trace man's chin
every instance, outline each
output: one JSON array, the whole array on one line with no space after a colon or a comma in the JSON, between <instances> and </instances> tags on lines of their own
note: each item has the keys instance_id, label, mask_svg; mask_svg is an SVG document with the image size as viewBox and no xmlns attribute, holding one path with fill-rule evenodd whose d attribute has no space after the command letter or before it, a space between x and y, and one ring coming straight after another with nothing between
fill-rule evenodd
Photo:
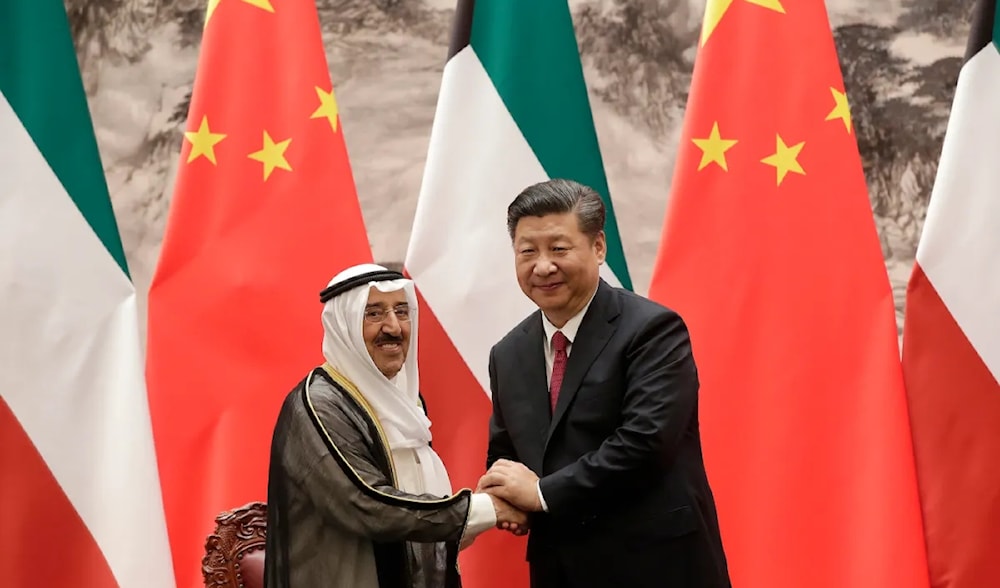
<instances>
[{"instance_id":1,"label":"man's chin","mask_svg":"<svg viewBox=\"0 0 1000 588\"><path fill-rule=\"evenodd\" d=\"M379 369L387 378L392 379L402 368L406 358L392 357L394 358L383 358L381 362L377 362L377 366Z\"/></svg>"},{"instance_id":2,"label":"man's chin","mask_svg":"<svg viewBox=\"0 0 1000 588\"><path fill-rule=\"evenodd\" d=\"M533 301L539 309L546 313L558 312L566 306L567 302L564 296L550 295L552 296L538 296L533 298Z\"/></svg>"}]
</instances>

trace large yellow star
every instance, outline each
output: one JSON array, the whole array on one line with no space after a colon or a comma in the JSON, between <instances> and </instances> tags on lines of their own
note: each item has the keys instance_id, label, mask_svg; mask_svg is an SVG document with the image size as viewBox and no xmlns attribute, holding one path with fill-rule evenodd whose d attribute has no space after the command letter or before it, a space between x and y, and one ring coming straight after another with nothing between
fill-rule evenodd
<instances>
[{"instance_id":1,"label":"large yellow star","mask_svg":"<svg viewBox=\"0 0 1000 588\"><path fill-rule=\"evenodd\" d=\"M333 90L326 92L319 87L315 87L316 93L320 101L320 105L312 114L309 118L327 118L333 131L337 132L338 116L338 107Z\"/></svg>"},{"instance_id":2,"label":"large yellow star","mask_svg":"<svg viewBox=\"0 0 1000 588\"><path fill-rule=\"evenodd\" d=\"M206 27L211 17L218 5L221 0L208 0L206 11L205 20L205 25Z\"/></svg>"},{"instance_id":3,"label":"large yellow star","mask_svg":"<svg viewBox=\"0 0 1000 588\"><path fill-rule=\"evenodd\" d=\"M244 2L251 5L273 13L274 9L269 0L241 0Z\"/></svg>"},{"instance_id":4,"label":"large yellow star","mask_svg":"<svg viewBox=\"0 0 1000 588\"><path fill-rule=\"evenodd\" d=\"M733 0L708 0L706 5L700 41L700 45L703 46L711 34L715 29L732 4Z\"/></svg>"},{"instance_id":5,"label":"large yellow star","mask_svg":"<svg viewBox=\"0 0 1000 588\"><path fill-rule=\"evenodd\" d=\"M781 184L787 173L792 172L805 175L805 172L796 159L804 146L804 141L788 147L780 136L776 134L776 152L760 161L763 163L775 167L777 172L777 186Z\"/></svg>"},{"instance_id":6,"label":"large yellow star","mask_svg":"<svg viewBox=\"0 0 1000 588\"><path fill-rule=\"evenodd\" d=\"M702 156L698 168L699 172L710 163L715 163L720 166L723 170L728 171L727 162L725 158L725 152L737 143L737 140L731 139L722 139L720 133L717 121L713 123L712 130L707 138L693 138L692 140L697 147L702 150Z\"/></svg>"},{"instance_id":7,"label":"large yellow star","mask_svg":"<svg viewBox=\"0 0 1000 588\"><path fill-rule=\"evenodd\" d=\"M785 10L782 5L780 0L745 0L746 2L760 6L780 13L785 14Z\"/></svg>"},{"instance_id":8,"label":"large yellow star","mask_svg":"<svg viewBox=\"0 0 1000 588\"><path fill-rule=\"evenodd\" d=\"M708 0L706 7L704 16L700 42L700 46L704 45L709 37L718 25L731 6L734 0ZM780 0L742 0L748 3L757 5L784 14L785 12Z\"/></svg>"},{"instance_id":9,"label":"large yellow star","mask_svg":"<svg viewBox=\"0 0 1000 588\"><path fill-rule=\"evenodd\" d=\"M274 9L269 0L241 0L244 2L251 5L273 13ZM208 23L221 0L208 0L206 11L205 25L206 27Z\"/></svg>"},{"instance_id":10,"label":"large yellow star","mask_svg":"<svg viewBox=\"0 0 1000 588\"><path fill-rule=\"evenodd\" d=\"M262 149L248 155L248 157L257 161L263 163L263 175L265 182L276 167L288 171L293 170L286 159L284 154L292 139L287 139L276 144L265 129L263 133L263 145Z\"/></svg>"},{"instance_id":11,"label":"large yellow star","mask_svg":"<svg viewBox=\"0 0 1000 588\"><path fill-rule=\"evenodd\" d=\"M200 125L197 131L188 131L184 132L184 137L191 143L191 148L186 163L190 163L202 155L214 165L217 163L214 151L214 146L226 138L225 134L211 132L206 116L203 115Z\"/></svg>"},{"instance_id":12,"label":"large yellow star","mask_svg":"<svg viewBox=\"0 0 1000 588\"><path fill-rule=\"evenodd\" d=\"M835 102L835 106L827 116L825 120L828 121L838 119L842 119L848 133L852 133L851 118L851 114L846 94L832 87L830 89Z\"/></svg>"}]
</instances>

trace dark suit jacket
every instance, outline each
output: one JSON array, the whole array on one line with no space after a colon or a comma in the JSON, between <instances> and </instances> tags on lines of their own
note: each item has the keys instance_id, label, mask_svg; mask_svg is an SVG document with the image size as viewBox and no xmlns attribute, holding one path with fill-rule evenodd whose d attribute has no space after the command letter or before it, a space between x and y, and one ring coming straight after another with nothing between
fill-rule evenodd
<instances>
[{"instance_id":1,"label":"dark suit jacket","mask_svg":"<svg viewBox=\"0 0 1000 588\"><path fill-rule=\"evenodd\" d=\"M493 404L487 466L501 458L519 461L537 473L549 512L534 515L528 545L530 566L561 566L573 587L651 587L729 588L730 584L714 502L703 463L698 422L698 378L686 325L674 311L625 290L613 288L602 280L573 342L554 416L550 415L543 341L545 336L540 312L533 313L492 348L489 367Z\"/></svg>"}]
</instances>

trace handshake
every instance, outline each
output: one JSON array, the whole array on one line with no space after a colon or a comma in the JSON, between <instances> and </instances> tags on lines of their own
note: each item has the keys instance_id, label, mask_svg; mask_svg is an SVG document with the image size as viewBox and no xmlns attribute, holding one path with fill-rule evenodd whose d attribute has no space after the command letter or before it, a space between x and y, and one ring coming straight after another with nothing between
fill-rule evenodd
<instances>
[{"instance_id":1,"label":"handshake","mask_svg":"<svg viewBox=\"0 0 1000 588\"><path fill-rule=\"evenodd\" d=\"M538 487L538 476L521 463L501 459L496 461L493 465L480 479L475 492L488 494L492 499L496 514L497 527L519 536L526 535L529 529L528 513L541 511L542 509Z\"/></svg>"}]
</instances>

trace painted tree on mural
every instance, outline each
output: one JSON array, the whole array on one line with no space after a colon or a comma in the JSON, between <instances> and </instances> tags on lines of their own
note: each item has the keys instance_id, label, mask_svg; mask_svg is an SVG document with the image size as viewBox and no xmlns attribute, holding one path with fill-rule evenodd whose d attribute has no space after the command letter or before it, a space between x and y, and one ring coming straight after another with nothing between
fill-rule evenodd
<instances>
[{"instance_id":1,"label":"painted tree on mural","mask_svg":"<svg viewBox=\"0 0 1000 588\"><path fill-rule=\"evenodd\" d=\"M894 28L863 24L837 27L834 34L852 113L852 117L875 212L878 216L888 213L890 195L895 173L894 166L902 156L898 151L904 130L902 116L914 114L905 102L892 95L901 93L902 82L907 73L907 61L890 52L890 45L899 32Z\"/></svg>"},{"instance_id":2,"label":"painted tree on mural","mask_svg":"<svg viewBox=\"0 0 1000 588\"><path fill-rule=\"evenodd\" d=\"M89 60L114 58L130 60L137 59L149 49L149 41L146 35L150 28L162 22L164 15L172 19L174 2L167 3L166 10L158 0L64 0L72 34L81 66L85 66Z\"/></svg>"},{"instance_id":3,"label":"painted tree on mural","mask_svg":"<svg viewBox=\"0 0 1000 588\"><path fill-rule=\"evenodd\" d=\"M575 26L582 57L601 75L597 78L589 80L596 94L614 106L618 112L640 125L649 127L655 135L660 135L668 128L679 121L687 96L693 64L694 49L698 38L698 28L691 26L690 3L686 0L615 0L607 11L597 4L583 5L575 15Z\"/></svg>"},{"instance_id":4,"label":"painted tree on mural","mask_svg":"<svg viewBox=\"0 0 1000 588\"><path fill-rule=\"evenodd\" d=\"M834 32L874 212L879 220L886 255L912 258L936 172L937 163L961 61L959 57L947 57L924 64L905 59L892 49L900 35L914 34L915 29L903 25L918 21L930 29L923 34L947 34L949 38L962 37L966 32L955 27L969 26L955 16L964 6L949 3L938 6L922 2L910 4L909 10L901 14L898 25L889 27L867 24L854 24L837 27Z\"/></svg>"},{"instance_id":5,"label":"painted tree on mural","mask_svg":"<svg viewBox=\"0 0 1000 588\"><path fill-rule=\"evenodd\" d=\"M947 38L964 37L967 33L974 4L974 0L902 0L902 6L904 10L896 24L903 30L910 30Z\"/></svg>"}]
</instances>

